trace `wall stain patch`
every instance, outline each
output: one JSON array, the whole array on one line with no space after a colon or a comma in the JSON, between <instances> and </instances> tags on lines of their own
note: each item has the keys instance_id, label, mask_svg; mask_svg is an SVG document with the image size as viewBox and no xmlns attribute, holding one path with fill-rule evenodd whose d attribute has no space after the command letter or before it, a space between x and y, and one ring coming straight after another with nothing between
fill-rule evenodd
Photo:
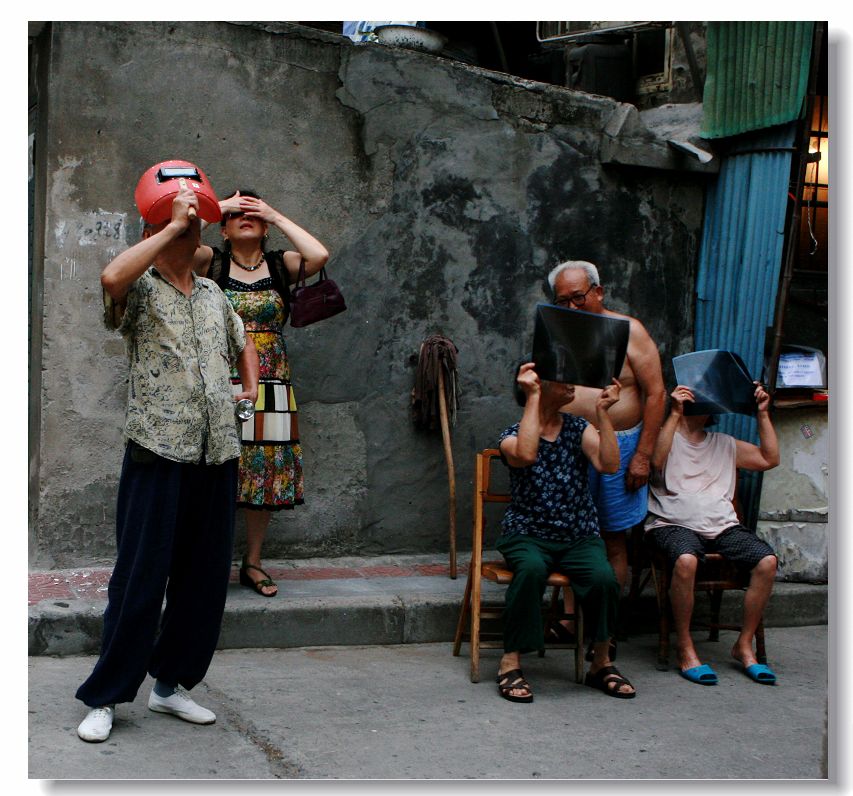
<instances>
[{"instance_id":1,"label":"wall stain patch","mask_svg":"<svg viewBox=\"0 0 853 796\"><path fill-rule=\"evenodd\" d=\"M460 221L464 218L469 207L481 199L481 194L468 179L451 174L441 176L421 192L421 197L425 211L432 214L451 227L459 227Z\"/></svg>"},{"instance_id":2,"label":"wall stain patch","mask_svg":"<svg viewBox=\"0 0 853 796\"><path fill-rule=\"evenodd\" d=\"M529 238L514 216L505 215L493 218L479 225L472 243L473 254L477 264L464 285L462 307L476 320L479 333L495 333L507 337L516 337L526 324L527 307L522 305L519 295L518 286L537 276L540 268L532 263L532 252Z\"/></svg>"}]
</instances>

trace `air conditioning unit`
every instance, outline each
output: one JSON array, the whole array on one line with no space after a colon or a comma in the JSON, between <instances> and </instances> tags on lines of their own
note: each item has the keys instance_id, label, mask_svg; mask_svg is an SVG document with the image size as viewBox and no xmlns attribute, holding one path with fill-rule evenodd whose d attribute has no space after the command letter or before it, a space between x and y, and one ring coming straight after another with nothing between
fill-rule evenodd
<instances>
[{"instance_id":1,"label":"air conditioning unit","mask_svg":"<svg viewBox=\"0 0 853 796\"><path fill-rule=\"evenodd\" d=\"M584 21L580 22L536 22L537 40L541 43L564 41L577 41L589 36L606 33L615 33L647 29L670 23L650 22L638 22L624 21L620 22L606 21Z\"/></svg>"},{"instance_id":2,"label":"air conditioning unit","mask_svg":"<svg viewBox=\"0 0 853 796\"><path fill-rule=\"evenodd\" d=\"M579 90L611 97L627 102L633 96L668 90L671 86L672 22L650 21L640 22L585 21L581 22L537 22L537 40L548 48L563 47L567 53L566 59L568 68L565 85Z\"/></svg>"}]
</instances>

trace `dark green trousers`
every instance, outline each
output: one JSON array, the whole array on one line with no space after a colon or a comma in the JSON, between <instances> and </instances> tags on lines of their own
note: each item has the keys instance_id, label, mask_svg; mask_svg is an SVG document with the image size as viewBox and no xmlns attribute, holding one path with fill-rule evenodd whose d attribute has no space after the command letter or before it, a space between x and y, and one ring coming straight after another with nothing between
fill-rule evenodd
<instances>
[{"instance_id":1,"label":"dark green trousers","mask_svg":"<svg viewBox=\"0 0 853 796\"><path fill-rule=\"evenodd\" d=\"M584 538L568 543L545 541L524 534L498 538L496 546L513 572L513 579L507 590L504 617L504 652L527 652L542 649L544 631L541 608L548 573L556 571L569 575L573 592L583 607L585 624L593 640L599 642L609 640L615 628L620 590L613 569L608 561L603 540L597 536Z\"/></svg>"}]
</instances>

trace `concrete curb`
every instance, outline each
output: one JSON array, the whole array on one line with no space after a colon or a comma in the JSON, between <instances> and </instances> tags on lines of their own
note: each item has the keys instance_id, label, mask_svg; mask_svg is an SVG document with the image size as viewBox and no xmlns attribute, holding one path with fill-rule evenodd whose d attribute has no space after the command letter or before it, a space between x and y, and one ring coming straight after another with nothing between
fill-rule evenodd
<instances>
[{"instance_id":1,"label":"concrete curb","mask_svg":"<svg viewBox=\"0 0 853 796\"><path fill-rule=\"evenodd\" d=\"M452 641L465 585L464 576L454 581L441 576L416 576L280 582L281 594L268 600L234 584L230 585L218 648L222 649L281 648L336 645L385 645ZM98 654L105 600L78 599L74 600L44 600L29 607L29 656ZM775 587L765 619L767 628L826 624L828 620L828 586L778 582ZM628 602L623 600L622 615L628 618L630 634L657 632L657 612L654 595L649 589L639 597L632 617L628 617ZM737 622L741 608L740 596L730 593L724 596L722 614L725 621ZM694 617L700 623L707 615L707 602L699 594ZM504 589L487 583L483 594L500 598Z\"/></svg>"}]
</instances>

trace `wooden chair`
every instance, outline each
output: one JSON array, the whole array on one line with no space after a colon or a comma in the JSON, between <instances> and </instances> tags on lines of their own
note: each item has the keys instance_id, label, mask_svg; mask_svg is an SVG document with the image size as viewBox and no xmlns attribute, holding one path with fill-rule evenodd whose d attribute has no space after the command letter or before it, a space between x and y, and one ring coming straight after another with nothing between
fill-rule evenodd
<instances>
[{"instance_id":1,"label":"wooden chair","mask_svg":"<svg viewBox=\"0 0 853 796\"><path fill-rule=\"evenodd\" d=\"M708 641L718 641L720 629L740 631L741 625L719 622L723 591L746 591L751 574L738 568L720 553L706 553L705 562L698 565L693 592L706 592L710 597L709 621L706 626L709 631ZM656 592L659 620L659 631L657 669L663 671L669 669L670 632L671 628L671 604L669 598L669 591L672 567L664 553L654 548L647 540L645 544L650 560L652 577ZM763 618L756 629L756 657L759 663L767 663ZM734 504L738 518L742 520L743 514L738 498L736 489Z\"/></svg>"},{"instance_id":2,"label":"wooden chair","mask_svg":"<svg viewBox=\"0 0 853 796\"><path fill-rule=\"evenodd\" d=\"M481 627L482 620L498 620L502 616L504 601L484 601L482 597L482 581L487 580L500 585L509 585L513 577L512 571L505 569L505 562L486 562L482 561L485 520L485 504L490 503L510 503L510 494L492 488L491 463L501 455L498 449L486 449L476 454L473 511L472 551L467 580L454 641L453 655L458 657L463 640L470 642L470 682L479 682L480 648L503 649L502 633L484 631ZM544 643L539 652L540 657L544 655L546 649L574 649L575 681L581 684L584 672L583 641L584 636L582 612L578 604L575 614L563 614L560 589L570 588L569 577L559 573L550 573L547 582L553 589L548 607L543 607L546 631L562 618L575 620L577 643Z\"/></svg>"}]
</instances>

